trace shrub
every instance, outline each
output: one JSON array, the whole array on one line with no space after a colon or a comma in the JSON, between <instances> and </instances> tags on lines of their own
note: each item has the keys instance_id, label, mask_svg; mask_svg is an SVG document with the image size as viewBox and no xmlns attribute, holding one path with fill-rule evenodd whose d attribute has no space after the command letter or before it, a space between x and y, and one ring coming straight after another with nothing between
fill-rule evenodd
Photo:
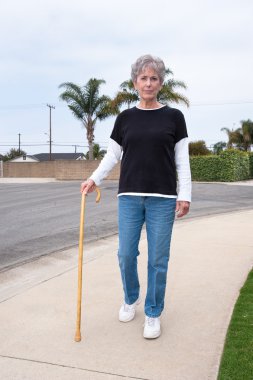
<instances>
[{"instance_id":1,"label":"shrub","mask_svg":"<svg viewBox=\"0 0 253 380\"><path fill-rule=\"evenodd\" d=\"M215 155L192 157L190 159L191 169L192 175L192 179L196 181L215 181L230 182L248 179L250 175L249 155L245 152L238 151L238 150L231 149L220 153L220 155Z\"/></svg>"},{"instance_id":2,"label":"shrub","mask_svg":"<svg viewBox=\"0 0 253 380\"><path fill-rule=\"evenodd\" d=\"M253 178L253 152L250 152L249 155L249 177L252 178Z\"/></svg>"},{"instance_id":3,"label":"shrub","mask_svg":"<svg viewBox=\"0 0 253 380\"><path fill-rule=\"evenodd\" d=\"M211 152L206 146L206 144L204 140L199 140L197 141L193 141L189 143L189 152L190 156L205 156L209 154L211 154Z\"/></svg>"},{"instance_id":4,"label":"shrub","mask_svg":"<svg viewBox=\"0 0 253 380\"><path fill-rule=\"evenodd\" d=\"M229 149L221 153L220 156L222 160L222 161L221 181L235 181L244 180L249 178L249 158L248 153L233 149Z\"/></svg>"},{"instance_id":5,"label":"shrub","mask_svg":"<svg viewBox=\"0 0 253 380\"><path fill-rule=\"evenodd\" d=\"M220 174L221 168L221 161L219 156L210 155L208 156L194 156L190 157L190 163L192 176L192 180L197 181L219 181Z\"/></svg>"}]
</instances>

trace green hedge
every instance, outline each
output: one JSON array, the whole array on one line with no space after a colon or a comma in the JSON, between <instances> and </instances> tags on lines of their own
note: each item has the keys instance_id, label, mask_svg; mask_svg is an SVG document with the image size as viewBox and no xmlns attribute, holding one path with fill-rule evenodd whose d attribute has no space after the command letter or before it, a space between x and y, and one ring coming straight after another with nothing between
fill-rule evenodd
<instances>
[{"instance_id":1,"label":"green hedge","mask_svg":"<svg viewBox=\"0 0 253 380\"><path fill-rule=\"evenodd\" d=\"M249 155L249 170L250 178L253 178L253 152L250 152Z\"/></svg>"},{"instance_id":2,"label":"green hedge","mask_svg":"<svg viewBox=\"0 0 253 380\"><path fill-rule=\"evenodd\" d=\"M219 156L211 155L207 155L209 156L191 156L190 158L190 162L192 178L193 181L219 181L221 166L221 161Z\"/></svg>"},{"instance_id":3,"label":"green hedge","mask_svg":"<svg viewBox=\"0 0 253 380\"><path fill-rule=\"evenodd\" d=\"M230 149L223 152L219 155L197 156L191 156L190 159L192 178L193 181L213 181L230 182L248 179L253 176L253 155L250 157L251 154L234 149ZM251 169L251 175L249 174Z\"/></svg>"}]
</instances>

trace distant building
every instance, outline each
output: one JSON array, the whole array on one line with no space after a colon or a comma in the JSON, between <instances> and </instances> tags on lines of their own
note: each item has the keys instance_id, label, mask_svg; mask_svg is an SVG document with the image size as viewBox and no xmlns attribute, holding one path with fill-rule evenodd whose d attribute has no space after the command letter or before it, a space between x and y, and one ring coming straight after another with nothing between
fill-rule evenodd
<instances>
[{"instance_id":1,"label":"distant building","mask_svg":"<svg viewBox=\"0 0 253 380\"><path fill-rule=\"evenodd\" d=\"M24 156L19 156L14 158L10 160L7 161L9 162L39 162L39 161L35 156L31 155L22 155Z\"/></svg>"},{"instance_id":2,"label":"distant building","mask_svg":"<svg viewBox=\"0 0 253 380\"><path fill-rule=\"evenodd\" d=\"M49 153L39 153L41 154L29 155L23 155L15 158L9 161L10 162L42 162L49 161ZM82 153L52 153L51 155L51 159L52 161L59 160L84 160L85 158L84 154Z\"/></svg>"}]
</instances>

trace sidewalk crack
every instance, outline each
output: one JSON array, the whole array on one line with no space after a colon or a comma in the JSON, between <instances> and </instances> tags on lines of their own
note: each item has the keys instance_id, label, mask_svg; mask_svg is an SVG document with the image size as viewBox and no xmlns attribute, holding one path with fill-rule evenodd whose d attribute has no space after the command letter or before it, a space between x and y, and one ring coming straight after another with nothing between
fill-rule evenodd
<instances>
[{"instance_id":1,"label":"sidewalk crack","mask_svg":"<svg viewBox=\"0 0 253 380\"><path fill-rule=\"evenodd\" d=\"M115 376L127 379L142 380L153 380L147 378L130 376L114 373L109 372L101 371L85 368L68 365L61 364L32 359L18 357L6 355L1 355L0 353L0 358L4 358L18 360L23 361L49 365L59 367L71 369L75 369L83 371L101 374Z\"/></svg>"}]
</instances>

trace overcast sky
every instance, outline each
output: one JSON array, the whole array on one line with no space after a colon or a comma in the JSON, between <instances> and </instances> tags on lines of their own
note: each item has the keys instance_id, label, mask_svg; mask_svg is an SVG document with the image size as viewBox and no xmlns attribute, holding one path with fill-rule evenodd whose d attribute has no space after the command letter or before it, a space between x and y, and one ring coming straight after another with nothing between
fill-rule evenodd
<instances>
[{"instance_id":1,"label":"overcast sky","mask_svg":"<svg viewBox=\"0 0 253 380\"><path fill-rule=\"evenodd\" d=\"M26 146L24 145L46 144L48 140L49 122L49 110L46 104L53 104L56 108L52 112L52 139L55 144L64 144L73 146L53 146L53 152L74 152L74 145L87 145L86 134L80 123L72 115L65 103L59 101L59 84L68 80L83 86L91 77L106 79L106 84L100 88L103 93L112 96L118 91L120 83L129 78L131 65L139 56L148 53L161 57L174 74L175 79L184 81L188 88L181 92L189 98L191 104L189 110L184 106L171 105L182 110L186 118L190 141L204 139L209 147L217 141L227 140L226 135L219 130L223 127L234 128L240 127L240 120L253 119L253 25L252 21L253 9L253 0L234 1L220 0L167 1L163 0L150 1L136 0L121 1L117 0L97 1L73 0L69 3L62 0L22 0L10 0L1 5L0 20L0 79L1 91L0 114L0 153L4 154L18 142L18 134L21 133L21 147L29 154L47 152L49 146ZM95 141L106 147L115 118L111 118L96 125ZM78 151L86 151L87 148L78 147Z\"/></svg>"}]
</instances>

